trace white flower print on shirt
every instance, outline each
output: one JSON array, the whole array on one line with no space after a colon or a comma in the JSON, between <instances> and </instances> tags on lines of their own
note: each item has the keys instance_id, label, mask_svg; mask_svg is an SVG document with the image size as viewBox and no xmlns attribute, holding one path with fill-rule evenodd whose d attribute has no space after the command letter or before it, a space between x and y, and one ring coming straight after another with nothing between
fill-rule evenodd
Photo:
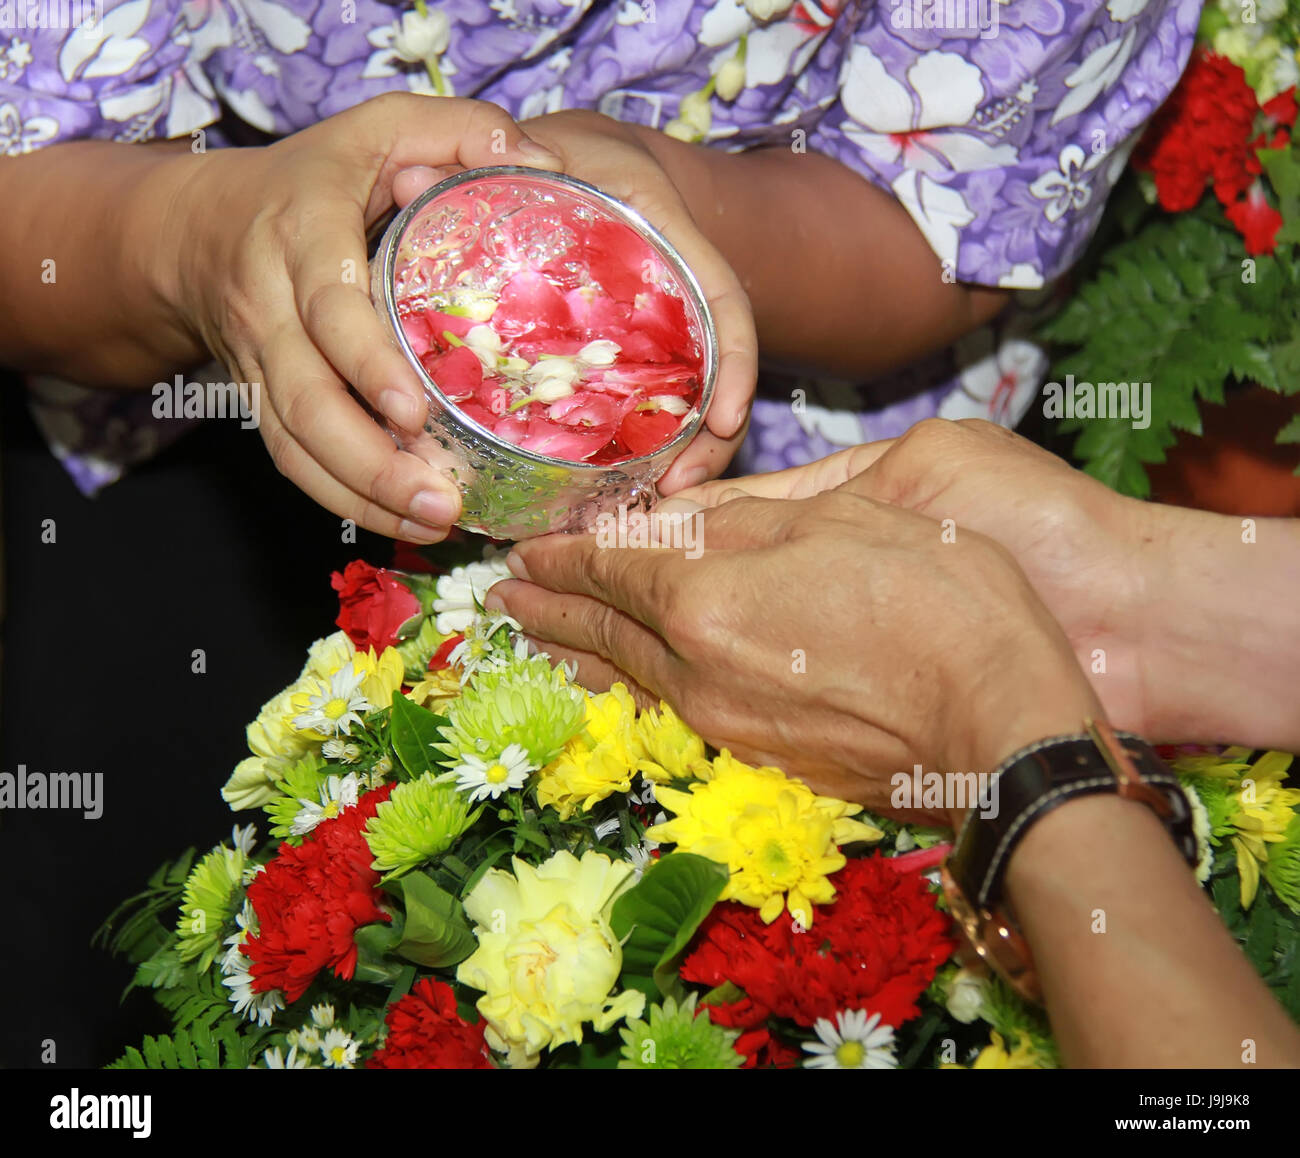
<instances>
[{"instance_id":1,"label":"white flower print on shirt","mask_svg":"<svg viewBox=\"0 0 1300 1158\"><path fill-rule=\"evenodd\" d=\"M1002 167L1016 164L1019 150L1008 144L990 145L974 133L962 131L974 118L986 94L981 69L958 54L936 51L927 52L910 65L905 84L889 74L883 62L865 44L855 44L846 60L842 76L841 101L848 115L863 128L845 124L844 132L855 144L882 160L932 175Z\"/></svg>"},{"instance_id":2,"label":"white flower print on shirt","mask_svg":"<svg viewBox=\"0 0 1300 1158\"><path fill-rule=\"evenodd\" d=\"M1044 214L1049 222L1054 223L1068 213L1084 208L1090 202L1092 191L1089 179L1092 172L1108 155L1104 152L1089 155L1077 144L1069 144L1061 150L1058 161L1059 170L1045 172L1028 187L1034 197L1045 201Z\"/></svg>"},{"instance_id":3,"label":"white flower print on shirt","mask_svg":"<svg viewBox=\"0 0 1300 1158\"><path fill-rule=\"evenodd\" d=\"M0 103L0 153L9 156L30 153L33 148L54 138L59 128L58 121L52 117L40 115L24 120L17 106L10 102Z\"/></svg>"}]
</instances>

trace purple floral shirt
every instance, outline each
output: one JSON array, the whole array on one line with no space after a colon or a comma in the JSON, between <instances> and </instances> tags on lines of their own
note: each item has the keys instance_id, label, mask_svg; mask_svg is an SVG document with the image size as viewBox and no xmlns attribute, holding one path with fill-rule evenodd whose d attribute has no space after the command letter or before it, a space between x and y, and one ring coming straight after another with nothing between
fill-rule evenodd
<instances>
[{"instance_id":1,"label":"purple floral shirt","mask_svg":"<svg viewBox=\"0 0 1300 1158\"><path fill-rule=\"evenodd\" d=\"M0 150L11 156L61 141L91 137L127 142L183 137L216 124L225 109L264 133L287 134L385 91L446 92L496 101L520 120L563 108L590 108L728 151L776 144L828 153L903 204L935 252L937 273L976 284L1038 291L1078 259L1144 123L1170 92L1189 58L1201 0L675 0L428 0L428 18L376 0L103 0L104 19L91 29L6 29L0 36ZM1014 424L1033 401L1045 363L1019 314L885 383L795 381L764 389L740 466L751 471L809 461L840 446L896 434L923 417L979 415ZM118 476L123 465L151 453L183 424L150 415L151 395L90 394L44 378L33 383L34 409L52 444L87 493ZM872 400L906 398L883 407Z\"/></svg>"}]
</instances>

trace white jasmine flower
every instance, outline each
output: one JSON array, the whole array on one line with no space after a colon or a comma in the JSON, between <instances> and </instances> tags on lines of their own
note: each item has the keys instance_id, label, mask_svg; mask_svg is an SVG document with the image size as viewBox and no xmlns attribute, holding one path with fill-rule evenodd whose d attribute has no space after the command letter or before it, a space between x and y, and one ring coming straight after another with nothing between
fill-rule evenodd
<instances>
[{"instance_id":1,"label":"white jasmine flower","mask_svg":"<svg viewBox=\"0 0 1300 1158\"><path fill-rule=\"evenodd\" d=\"M581 370L574 360L561 356L541 358L526 371L524 376L528 382L540 385L547 382L556 382L572 385L578 381L581 376Z\"/></svg>"},{"instance_id":2,"label":"white jasmine flower","mask_svg":"<svg viewBox=\"0 0 1300 1158\"><path fill-rule=\"evenodd\" d=\"M484 369L495 370L503 350L503 343L500 335L488 325L479 324L472 327L465 335L464 344L477 356Z\"/></svg>"},{"instance_id":3,"label":"white jasmine flower","mask_svg":"<svg viewBox=\"0 0 1300 1158\"><path fill-rule=\"evenodd\" d=\"M674 395L653 395L649 400L657 409L679 417L685 415L691 408L684 398Z\"/></svg>"},{"instance_id":4,"label":"white jasmine flower","mask_svg":"<svg viewBox=\"0 0 1300 1158\"><path fill-rule=\"evenodd\" d=\"M307 711L295 716L292 722L296 729L314 731L328 735L350 734L351 725L362 723L362 714L373 707L359 689L366 673L355 671L353 662L349 661L326 681L318 681L319 692L309 698Z\"/></svg>"},{"instance_id":5,"label":"white jasmine flower","mask_svg":"<svg viewBox=\"0 0 1300 1158\"><path fill-rule=\"evenodd\" d=\"M470 803L499 798L507 791L521 789L537 766L528 762L527 753L520 744L512 743L506 747L497 760L491 763L471 753L465 753L454 771L457 790L470 792Z\"/></svg>"},{"instance_id":6,"label":"white jasmine flower","mask_svg":"<svg viewBox=\"0 0 1300 1158\"><path fill-rule=\"evenodd\" d=\"M816 1021L814 1028L821 1042L803 1044L803 1049L813 1056L804 1061L805 1068L847 1069L873 1068L878 1069L897 1068L897 1062L894 1056L894 1032L891 1026L880 1025L880 1014L867 1015L864 1010L837 1012L835 1024L823 1018Z\"/></svg>"},{"instance_id":7,"label":"white jasmine flower","mask_svg":"<svg viewBox=\"0 0 1300 1158\"><path fill-rule=\"evenodd\" d=\"M577 358L588 367L599 368L612 366L621 350L619 344L610 340L596 340L589 343L580 350Z\"/></svg>"},{"instance_id":8,"label":"white jasmine flower","mask_svg":"<svg viewBox=\"0 0 1300 1158\"><path fill-rule=\"evenodd\" d=\"M548 405L570 396L576 392L573 385L558 378L543 380L531 394L531 400Z\"/></svg>"},{"instance_id":9,"label":"white jasmine flower","mask_svg":"<svg viewBox=\"0 0 1300 1158\"><path fill-rule=\"evenodd\" d=\"M424 14L414 11L404 13L392 41L392 50L397 57L405 62L419 64L429 60L435 60L446 52L450 39L450 21L444 11L433 9Z\"/></svg>"},{"instance_id":10,"label":"white jasmine flower","mask_svg":"<svg viewBox=\"0 0 1300 1158\"><path fill-rule=\"evenodd\" d=\"M327 1030L334 1027L336 1016L333 1004L324 1003L313 1006L310 1011L311 1020L317 1028Z\"/></svg>"},{"instance_id":11,"label":"white jasmine flower","mask_svg":"<svg viewBox=\"0 0 1300 1158\"><path fill-rule=\"evenodd\" d=\"M986 979L962 967L958 970L949 986L945 1003L948 1011L956 1020L964 1024L972 1024L981 1014L988 983Z\"/></svg>"}]
</instances>

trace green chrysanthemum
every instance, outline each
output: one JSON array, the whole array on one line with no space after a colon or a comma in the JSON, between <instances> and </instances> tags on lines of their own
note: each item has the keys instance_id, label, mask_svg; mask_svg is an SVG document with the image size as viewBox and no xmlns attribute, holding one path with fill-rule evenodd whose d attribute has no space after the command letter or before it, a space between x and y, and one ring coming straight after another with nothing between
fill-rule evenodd
<instances>
[{"instance_id":1,"label":"green chrysanthemum","mask_svg":"<svg viewBox=\"0 0 1300 1158\"><path fill-rule=\"evenodd\" d=\"M430 616L423 621L418 632L410 638L394 645L404 664L407 682L414 683L420 681L428 675L428 664L433 655L448 637L437 631L435 617Z\"/></svg>"},{"instance_id":2,"label":"green chrysanthemum","mask_svg":"<svg viewBox=\"0 0 1300 1158\"><path fill-rule=\"evenodd\" d=\"M1263 868L1263 875L1281 901L1293 912L1300 915L1300 813L1292 818L1285 830L1281 841L1270 844L1267 862Z\"/></svg>"},{"instance_id":3,"label":"green chrysanthemum","mask_svg":"<svg viewBox=\"0 0 1300 1158\"><path fill-rule=\"evenodd\" d=\"M195 866L185 883L177 926L179 941L177 952L182 961L199 960L199 972L206 971L221 948L222 939L242 900L242 878L249 861L243 851L222 845L216 847Z\"/></svg>"},{"instance_id":4,"label":"green chrysanthemum","mask_svg":"<svg viewBox=\"0 0 1300 1158\"><path fill-rule=\"evenodd\" d=\"M1205 807L1209 820L1211 836L1216 845L1219 838L1233 831L1230 818L1237 807L1231 780L1201 775L1182 775L1181 780L1185 788L1195 793Z\"/></svg>"},{"instance_id":5,"label":"green chrysanthemum","mask_svg":"<svg viewBox=\"0 0 1300 1158\"><path fill-rule=\"evenodd\" d=\"M445 741L432 746L443 755L445 764L455 766L468 754L495 761L512 742L521 746L534 766L543 767L556 758L567 743L582 727L585 719L584 692L566 682L561 670L552 668L546 657L539 656L513 660L501 669L479 671L463 694L448 708L449 723L440 729Z\"/></svg>"},{"instance_id":6,"label":"green chrysanthemum","mask_svg":"<svg viewBox=\"0 0 1300 1158\"><path fill-rule=\"evenodd\" d=\"M630 1019L620 1031L624 1043L618 1069L715 1069L738 1068L746 1059L732 1047L740 1032L726 1030L713 1024L707 1015L696 1016L697 995L693 994L679 1005L671 996L649 1010L648 1020Z\"/></svg>"},{"instance_id":7,"label":"green chrysanthemum","mask_svg":"<svg viewBox=\"0 0 1300 1158\"><path fill-rule=\"evenodd\" d=\"M371 867L386 873L400 874L444 852L479 818L482 808L471 811L467 796L431 773L427 773L418 779L398 785L388 800L378 805L375 815L368 823L364 836L375 859Z\"/></svg>"},{"instance_id":8,"label":"green chrysanthemum","mask_svg":"<svg viewBox=\"0 0 1300 1158\"><path fill-rule=\"evenodd\" d=\"M312 754L292 765L276 785L277 792L283 793L262 806L271 823L270 832L272 836L286 839L294 846L302 843L302 837L292 835L291 827L302 807L302 800L316 801L331 773L337 773L339 769L326 764Z\"/></svg>"}]
</instances>

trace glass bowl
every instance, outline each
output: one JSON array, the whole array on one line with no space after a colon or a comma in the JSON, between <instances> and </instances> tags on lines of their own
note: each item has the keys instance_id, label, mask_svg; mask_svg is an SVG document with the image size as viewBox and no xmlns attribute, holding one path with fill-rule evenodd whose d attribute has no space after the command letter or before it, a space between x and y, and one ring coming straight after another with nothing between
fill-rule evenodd
<instances>
[{"instance_id":1,"label":"glass bowl","mask_svg":"<svg viewBox=\"0 0 1300 1158\"><path fill-rule=\"evenodd\" d=\"M582 180L530 168L503 166L466 171L436 184L394 218L371 265L373 298L394 339L423 382L428 402L428 419L419 435L389 427L401 447L454 476L462 495L461 527L505 540L589 528L601 512L645 507L655 499L655 484L700 430L713 395L719 357L712 316L695 277L670 243L634 210Z\"/></svg>"}]
</instances>

